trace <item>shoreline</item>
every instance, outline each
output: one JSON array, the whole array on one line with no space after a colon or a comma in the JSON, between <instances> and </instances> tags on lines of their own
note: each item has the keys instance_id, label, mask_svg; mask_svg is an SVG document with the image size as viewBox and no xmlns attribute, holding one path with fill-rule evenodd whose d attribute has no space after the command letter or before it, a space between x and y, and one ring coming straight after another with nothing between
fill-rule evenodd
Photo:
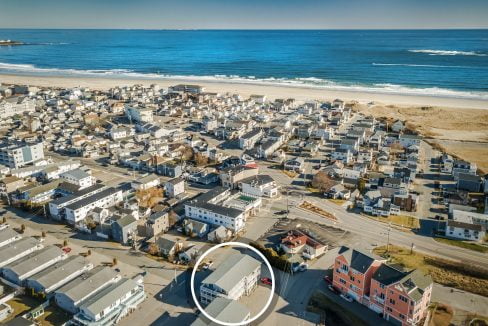
<instances>
[{"instance_id":1,"label":"shoreline","mask_svg":"<svg viewBox=\"0 0 488 326\"><path fill-rule=\"evenodd\" d=\"M207 92L232 93L237 93L245 97L254 94L265 95L271 99L292 97L299 101L318 100L331 100L338 98L348 101L357 101L364 104L371 102L378 102L382 104L425 106L436 106L463 109L488 109L488 101L484 100L443 96L418 95L414 94L401 94L373 91L338 90L331 88L323 88L304 85L294 85L246 81L224 80L204 80L190 77L184 78L162 77L158 79L104 77L98 76L51 76L0 74L0 82L8 84L22 84L45 87L86 87L94 89L106 89L116 86L123 86L137 84L149 85L156 84L165 87L181 83L192 84L197 84L205 87Z\"/></svg>"}]
</instances>

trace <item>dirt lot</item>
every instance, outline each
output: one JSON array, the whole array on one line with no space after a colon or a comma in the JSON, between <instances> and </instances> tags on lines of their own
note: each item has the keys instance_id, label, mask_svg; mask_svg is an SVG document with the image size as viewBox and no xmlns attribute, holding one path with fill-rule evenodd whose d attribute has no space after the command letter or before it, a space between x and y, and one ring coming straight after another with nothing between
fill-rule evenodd
<instances>
[{"instance_id":1,"label":"dirt lot","mask_svg":"<svg viewBox=\"0 0 488 326\"><path fill-rule=\"evenodd\" d=\"M257 241L265 247L271 247L277 245L283 236L289 231L298 229L308 234L320 242L328 245L330 249L341 245L349 239L351 235L348 232L341 229L317 224L310 221L298 219L292 220L283 219L271 229L262 237Z\"/></svg>"}]
</instances>

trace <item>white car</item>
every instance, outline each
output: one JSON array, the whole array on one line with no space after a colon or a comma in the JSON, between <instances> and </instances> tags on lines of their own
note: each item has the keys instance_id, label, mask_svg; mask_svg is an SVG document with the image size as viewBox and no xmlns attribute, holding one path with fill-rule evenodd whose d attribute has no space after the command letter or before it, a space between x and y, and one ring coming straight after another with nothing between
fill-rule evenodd
<instances>
[{"instance_id":1,"label":"white car","mask_svg":"<svg viewBox=\"0 0 488 326\"><path fill-rule=\"evenodd\" d=\"M353 302L353 298L348 294L341 294L340 297L349 302Z\"/></svg>"},{"instance_id":2,"label":"white car","mask_svg":"<svg viewBox=\"0 0 488 326\"><path fill-rule=\"evenodd\" d=\"M307 270L308 268L308 264L304 263L306 264L302 264L298 267L298 271L302 272Z\"/></svg>"}]
</instances>

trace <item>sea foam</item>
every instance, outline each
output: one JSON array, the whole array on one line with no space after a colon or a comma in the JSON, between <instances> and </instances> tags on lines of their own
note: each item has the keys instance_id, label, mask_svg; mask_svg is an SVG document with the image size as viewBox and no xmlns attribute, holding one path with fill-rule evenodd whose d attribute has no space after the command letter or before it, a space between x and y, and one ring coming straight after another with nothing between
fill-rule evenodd
<instances>
[{"instance_id":1,"label":"sea foam","mask_svg":"<svg viewBox=\"0 0 488 326\"><path fill-rule=\"evenodd\" d=\"M412 95L446 97L484 100L488 100L488 92L460 91L435 87L422 88L400 85L384 83L377 83L372 85L339 83L334 81L314 77L292 78L278 78L274 77L262 78L257 78L254 76L247 77L234 75L216 75L212 76L190 75L174 75L138 72L127 69L89 70L50 68L43 68L28 64L12 64L0 62L0 74L17 74L47 76L65 76L82 77L87 76L91 77L108 78L134 79L149 80L168 80L170 79L188 81L215 82L277 86L288 86L300 88L308 88L330 90L403 95Z\"/></svg>"},{"instance_id":2,"label":"sea foam","mask_svg":"<svg viewBox=\"0 0 488 326\"><path fill-rule=\"evenodd\" d=\"M467 51L445 50L441 50L421 49L412 49L414 50L409 50L409 52L416 53L422 53L434 56L454 56L458 55L469 56L488 56L488 54L484 53L481 53L473 51Z\"/></svg>"}]
</instances>

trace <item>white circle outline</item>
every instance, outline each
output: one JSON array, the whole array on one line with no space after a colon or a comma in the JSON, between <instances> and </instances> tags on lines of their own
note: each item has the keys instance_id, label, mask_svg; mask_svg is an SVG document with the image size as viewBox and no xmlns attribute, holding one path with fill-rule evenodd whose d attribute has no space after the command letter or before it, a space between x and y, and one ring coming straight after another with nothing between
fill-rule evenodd
<instances>
[{"instance_id":1,"label":"white circle outline","mask_svg":"<svg viewBox=\"0 0 488 326\"><path fill-rule=\"evenodd\" d=\"M211 321L220 325L229 326L242 326L247 325L251 323L256 320L264 314L269 307L272 301L275 290L275 278L273 270L269 262L263 254L257 249L248 244L240 242L226 242L219 244L215 245L200 256L195 265L192 272L190 281L191 291L192 297L198 309L202 312L204 316L211 320ZM270 272L272 284L271 285L271 293L265 305L261 311L254 317L248 320L241 322L236 323L224 322L216 319L208 314L202 307L197 299L195 292L194 285L194 281L196 272L198 267L204 258L209 254L219 248L228 246L235 246L244 248L249 249L256 253L265 263Z\"/></svg>"}]
</instances>

